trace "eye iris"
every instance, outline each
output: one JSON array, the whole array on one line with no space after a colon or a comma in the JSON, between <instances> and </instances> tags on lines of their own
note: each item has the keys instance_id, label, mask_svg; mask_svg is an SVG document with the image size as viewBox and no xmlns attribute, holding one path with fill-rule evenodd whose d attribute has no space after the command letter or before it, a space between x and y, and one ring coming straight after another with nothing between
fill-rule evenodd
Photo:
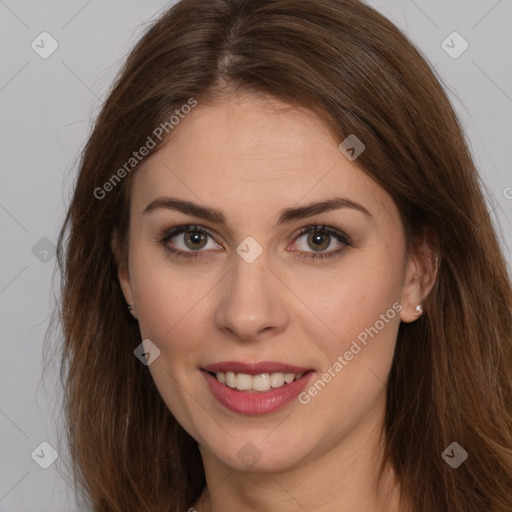
<instances>
[{"instance_id":1,"label":"eye iris","mask_svg":"<svg viewBox=\"0 0 512 512\"><path fill-rule=\"evenodd\" d=\"M314 247L312 247L316 250L320 250L324 249L329 246L329 236L328 234L317 231L316 231L309 234L308 241L313 241L314 243ZM321 242L323 238L325 243L321 244Z\"/></svg>"},{"instance_id":2,"label":"eye iris","mask_svg":"<svg viewBox=\"0 0 512 512\"><path fill-rule=\"evenodd\" d=\"M185 234L185 242L190 249L200 249L204 247L204 242L200 247L194 246L190 247L189 244L190 242L192 245L207 241L206 240L206 234L199 231L187 231Z\"/></svg>"}]
</instances>

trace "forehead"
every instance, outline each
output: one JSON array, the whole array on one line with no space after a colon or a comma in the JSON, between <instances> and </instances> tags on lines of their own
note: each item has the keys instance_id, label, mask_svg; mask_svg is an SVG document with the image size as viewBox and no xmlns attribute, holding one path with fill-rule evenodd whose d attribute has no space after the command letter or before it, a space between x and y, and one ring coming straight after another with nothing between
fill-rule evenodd
<instances>
[{"instance_id":1,"label":"forehead","mask_svg":"<svg viewBox=\"0 0 512 512\"><path fill-rule=\"evenodd\" d=\"M243 95L204 105L200 104L175 127L168 142L161 152L161 156L191 163L207 158L211 159L209 169L217 163L219 168L235 168L246 179L265 179L269 176L281 175L293 170L290 165L299 165L320 159L320 153L324 153L327 148L332 151L334 143L326 128L314 113L304 108L293 107L274 99L250 95Z\"/></svg>"},{"instance_id":2,"label":"forehead","mask_svg":"<svg viewBox=\"0 0 512 512\"><path fill-rule=\"evenodd\" d=\"M134 177L132 198L138 211L142 211L149 202L162 195L179 196L191 201L207 203L226 210L232 207L235 214L249 212L256 214L275 212L284 207L342 195L358 202L365 203L377 213L379 205L389 209L391 198L353 162L348 161L338 148L339 142L334 139L328 129L312 111L287 105L276 100L248 95L224 100L213 104L199 105L183 118L174 129L168 142L142 165Z\"/></svg>"}]
</instances>

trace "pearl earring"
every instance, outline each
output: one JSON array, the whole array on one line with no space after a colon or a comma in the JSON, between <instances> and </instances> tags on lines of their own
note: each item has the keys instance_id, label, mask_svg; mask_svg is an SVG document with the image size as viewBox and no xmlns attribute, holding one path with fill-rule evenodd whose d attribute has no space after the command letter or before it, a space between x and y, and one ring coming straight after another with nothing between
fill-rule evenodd
<instances>
[{"instance_id":1,"label":"pearl earring","mask_svg":"<svg viewBox=\"0 0 512 512\"><path fill-rule=\"evenodd\" d=\"M132 305L128 305L128 309L129 311L136 320L137 318L137 316L136 316L134 307Z\"/></svg>"},{"instance_id":2,"label":"pearl earring","mask_svg":"<svg viewBox=\"0 0 512 512\"><path fill-rule=\"evenodd\" d=\"M417 305L416 307L415 314L417 316L421 315L423 312L423 307L421 305Z\"/></svg>"}]
</instances>

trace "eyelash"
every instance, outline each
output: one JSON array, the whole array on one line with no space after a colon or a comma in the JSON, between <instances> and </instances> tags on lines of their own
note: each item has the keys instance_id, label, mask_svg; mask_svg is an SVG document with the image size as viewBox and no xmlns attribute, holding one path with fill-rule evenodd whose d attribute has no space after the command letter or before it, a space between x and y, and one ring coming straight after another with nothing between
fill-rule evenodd
<instances>
[{"instance_id":1,"label":"eyelash","mask_svg":"<svg viewBox=\"0 0 512 512\"><path fill-rule=\"evenodd\" d=\"M330 258L340 255L348 247L353 247L349 237L340 231L328 228L324 224L320 225L316 224L301 229L295 240L299 239L305 235L318 232L332 236L344 245L341 249L325 253L312 252L305 256L303 251L297 251L296 257L308 260L312 260ZM169 248L168 241L173 237L190 231L203 233L213 238L213 234L206 228L195 225L183 225L178 227L163 229L158 238L158 243L174 256L178 258L184 258L188 260L192 260L198 258L205 258L197 253L206 252L201 250L193 251L183 251Z\"/></svg>"}]
</instances>

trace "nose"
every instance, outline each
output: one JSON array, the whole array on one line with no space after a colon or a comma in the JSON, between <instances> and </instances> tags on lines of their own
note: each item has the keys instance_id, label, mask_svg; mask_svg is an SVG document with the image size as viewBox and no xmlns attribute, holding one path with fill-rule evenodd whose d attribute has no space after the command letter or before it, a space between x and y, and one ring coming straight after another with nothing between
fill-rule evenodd
<instances>
[{"instance_id":1,"label":"nose","mask_svg":"<svg viewBox=\"0 0 512 512\"><path fill-rule=\"evenodd\" d=\"M289 310L286 306L286 287L283 283L283 279L276 276L276 272L268 266L268 260L264 253L252 263L248 263L236 255L233 268L223 280L222 297L217 307L215 318L218 328L231 338L246 341L262 339L270 335L276 335L285 330L289 320Z\"/></svg>"}]
</instances>

